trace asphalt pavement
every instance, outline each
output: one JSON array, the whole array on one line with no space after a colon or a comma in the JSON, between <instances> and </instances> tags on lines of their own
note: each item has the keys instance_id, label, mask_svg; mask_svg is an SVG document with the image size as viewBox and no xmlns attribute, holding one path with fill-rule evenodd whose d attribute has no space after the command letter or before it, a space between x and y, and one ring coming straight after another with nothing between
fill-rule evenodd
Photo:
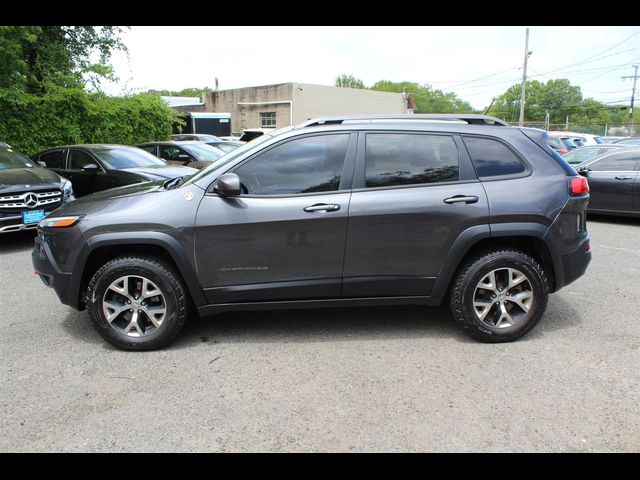
<instances>
[{"instance_id":1,"label":"asphalt pavement","mask_svg":"<svg viewBox=\"0 0 640 480\"><path fill-rule=\"evenodd\" d=\"M640 220L590 216L588 225L592 238L593 260L585 276L550 297L548 308L539 325L525 338L510 344L481 344L464 336L445 307L390 307L237 313L229 313L189 323L175 344L163 351L140 353L122 352L108 345L95 333L87 315L60 304L53 290L45 287L33 272L30 255L33 243L33 232L0 235L0 350L2 361L0 380L0 452L240 451L297 452L353 451L506 452L640 452Z\"/></svg>"}]
</instances>

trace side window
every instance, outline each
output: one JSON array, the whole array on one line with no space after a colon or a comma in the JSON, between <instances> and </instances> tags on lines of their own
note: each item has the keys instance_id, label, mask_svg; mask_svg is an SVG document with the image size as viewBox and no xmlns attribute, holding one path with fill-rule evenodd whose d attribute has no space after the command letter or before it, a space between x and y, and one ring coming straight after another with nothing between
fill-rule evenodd
<instances>
[{"instance_id":1,"label":"side window","mask_svg":"<svg viewBox=\"0 0 640 480\"><path fill-rule=\"evenodd\" d=\"M464 137L464 142L476 169L477 173L480 178L484 178L522 173L526 171L525 165L516 156L513 152L499 141L486 138L468 137Z\"/></svg>"},{"instance_id":2,"label":"side window","mask_svg":"<svg viewBox=\"0 0 640 480\"><path fill-rule=\"evenodd\" d=\"M178 155L186 153L179 148L174 146L168 145L159 145L159 157L168 160L181 160Z\"/></svg>"},{"instance_id":3,"label":"side window","mask_svg":"<svg viewBox=\"0 0 640 480\"><path fill-rule=\"evenodd\" d=\"M47 168L66 169L65 162L65 153L62 149L58 151L50 152L40 156L39 161L45 162Z\"/></svg>"},{"instance_id":4,"label":"side window","mask_svg":"<svg viewBox=\"0 0 640 480\"><path fill-rule=\"evenodd\" d=\"M337 134L335 135L324 135L300 138L280 144L252 159L235 170L241 181L244 193L258 195L299 194L317 192L338 191L341 179L349 136L348 134Z\"/></svg>"},{"instance_id":5,"label":"side window","mask_svg":"<svg viewBox=\"0 0 640 480\"><path fill-rule=\"evenodd\" d=\"M618 153L594 162L588 166L593 171L634 171L637 160L640 156L636 153Z\"/></svg>"},{"instance_id":6,"label":"side window","mask_svg":"<svg viewBox=\"0 0 640 480\"><path fill-rule=\"evenodd\" d=\"M96 164L97 162L87 153L83 151L79 150L75 150L71 149L69 153L69 170L81 170L85 165L90 164Z\"/></svg>"},{"instance_id":7,"label":"side window","mask_svg":"<svg viewBox=\"0 0 640 480\"><path fill-rule=\"evenodd\" d=\"M147 145L143 146L139 146L138 148L140 148L154 155L156 155L156 149L155 145Z\"/></svg>"},{"instance_id":8,"label":"side window","mask_svg":"<svg viewBox=\"0 0 640 480\"><path fill-rule=\"evenodd\" d=\"M420 184L457 181L459 177L459 156L457 148L452 137L437 135L384 133L385 134L367 134L366 139L365 184L367 188L401 185Z\"/></svg>"}]
</instances>

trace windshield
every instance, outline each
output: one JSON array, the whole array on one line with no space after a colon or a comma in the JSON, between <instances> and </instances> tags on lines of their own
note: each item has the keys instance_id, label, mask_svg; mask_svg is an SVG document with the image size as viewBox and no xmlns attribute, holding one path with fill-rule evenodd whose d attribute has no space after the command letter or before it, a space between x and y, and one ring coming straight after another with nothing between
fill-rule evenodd
<instances>
[{"instance_id":1,"label":"windshield","mask_svg":"<svg viewBox=\"0 0 640 480\"><path fill-rule=\"evenodd\" d=\"M201 143L185 143L179 145L185 150L201 161L215 161L225 154L225 152L213 146Z\"/></svg>"},{"instance_id":2,"label":"windshield","mask_svg":"<svg viewBox=\"0 0 640 480\"><path fill-rule=\"evenodd\" d=\"M184 185L192 183L234 160L255 147L272 139L272 135L264 135L259 138L249 143L247 143L224 155L208 166L196 173L185 181Z\"/></svg>"},{"instance_id":3,"label":"windshield","mask_svg":"<svg viewBox=\"0 0 640 480\"><path fill-rule=\"evenodd\" d=\"M129 147L124 146L120 147L94 147L91 149L94 154L109 167L113 169L125 169L129 168L142 167L166 165L166 162L146 151L136 147Z\"/></svg>"},{"instance_id":4,"label":"windshield","mask_svg":"<svg viewBox=\"0 0 640 480\"><path fill-rule=\"evenodd\" d=\"M0 170L30 167L34 167L34 165L30 159L22 154L16 151L11 148L0 148Z\"/></svg>"}]
</instances>

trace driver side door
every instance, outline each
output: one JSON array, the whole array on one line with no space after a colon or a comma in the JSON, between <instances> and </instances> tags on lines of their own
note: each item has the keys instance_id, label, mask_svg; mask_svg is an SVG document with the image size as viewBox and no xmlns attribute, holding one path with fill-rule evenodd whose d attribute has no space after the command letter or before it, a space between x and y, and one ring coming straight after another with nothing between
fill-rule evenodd
<instances>
[{"instance_id":1,"label":"driver side door","mask_svg":"<svg viewBox=\"0 0 640 480\"><path fill-rule=\"evenodd\" d=\"M195 251L199 277L209 303L223 303L334 298L340 298L351 184L357 135L348 133L327 133L286 139L256 154L226 173L236 173L240 178L243 193L236 197L222 197L209 190L201 202L196 217Z\"/></svg>"}]
</instances>

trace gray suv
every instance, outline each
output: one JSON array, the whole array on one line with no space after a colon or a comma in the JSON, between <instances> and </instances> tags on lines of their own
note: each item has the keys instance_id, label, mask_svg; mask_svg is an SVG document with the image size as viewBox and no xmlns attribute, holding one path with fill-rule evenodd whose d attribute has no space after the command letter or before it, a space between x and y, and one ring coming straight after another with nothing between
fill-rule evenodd
<instances>
[{"instance_id":1,"label":"gray suv","mask_svg":"<svg viewBox=\"0 0 640 480\"><path fill-rule=\"evenodd\" d=\"M40 223L32 261L44 284L53 287L63 304L87 310L99 333L111 344L127 350L146 350L164 347L176 337L189 316L242 310L397 304L437 305L448 301L454 320L474 338L488 342L513 341L530 331L543 315L549 295L583 275L591 258L585 215L589 197L587 181L548 146L546 131L512 127L495 118L477 115L376 115L320 118L268 133L220 158L205 169L187 178L138 184L95 193L66 205Z\"/></svg>"}]
</instances>

